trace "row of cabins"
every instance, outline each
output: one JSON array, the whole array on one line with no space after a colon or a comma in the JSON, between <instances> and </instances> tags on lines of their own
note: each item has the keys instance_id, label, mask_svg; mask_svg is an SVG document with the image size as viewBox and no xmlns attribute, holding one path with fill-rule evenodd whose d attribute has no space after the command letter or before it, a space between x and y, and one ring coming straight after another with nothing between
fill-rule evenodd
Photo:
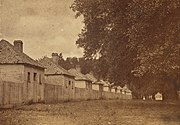
<instances>
[{"instance_id":1,"label":"row of cabins","mask_svg":"<svg viewBox=\"0 0 180 125\"><path fill-rule=\"evenodd\" d=\"M63 87L67 92L72 94L72 99L75 92L79 89L83 89L90 92L96 91L103 92L119 93L123 94L132 96L130 91L126 86L122 88L120 86L116 87L111 87L107 81L99 80L99 81L94 77L92 73L86 74L87 75L82 74L79 66L73 69L68 70L68 71L63 68L58 64L59 58L57 53L53 53L51 58L45 57L39 61L35 61L23 52L23 41L19 40L14 41L14 45L10 44L7 40L1 40L0 43L0 105L15 104L19 104L33 102L42 102L47 99L47 97L54 91L58 91L61 89L55 90L54 88L59 86ZM46 86L52 86L49 88ZM64 94L66 93L61 93L61 95ZM52 97L53 99L53 94Z\"/></svg>"}]
</instances>

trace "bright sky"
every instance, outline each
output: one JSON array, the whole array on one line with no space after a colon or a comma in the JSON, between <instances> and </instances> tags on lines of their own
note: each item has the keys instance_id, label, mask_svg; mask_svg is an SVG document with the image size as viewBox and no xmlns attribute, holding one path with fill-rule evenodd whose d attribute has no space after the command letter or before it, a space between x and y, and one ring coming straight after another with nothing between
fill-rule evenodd
<instances>
[{"instance_id":1,"label":"bright sky","mask_svg":"<svg viewBox=\"0 0 180 125\"><path fill-rule=\"evenodd\" d=\"M50 56L54 52L61 53L62 51L64 57L71 56L75 56L79 57L83 55L82 50L76 47L75 42L78 37L78 33L80 33L83 26L82 19L75 19L75 13L69 8L73 1L74 0L1 0L1 34L0 38L10 41L12 43L15 39L19 39L23 41L24 45L24 52L34 59L40 58L43 56Z\"/></svg>"}]
</instances>

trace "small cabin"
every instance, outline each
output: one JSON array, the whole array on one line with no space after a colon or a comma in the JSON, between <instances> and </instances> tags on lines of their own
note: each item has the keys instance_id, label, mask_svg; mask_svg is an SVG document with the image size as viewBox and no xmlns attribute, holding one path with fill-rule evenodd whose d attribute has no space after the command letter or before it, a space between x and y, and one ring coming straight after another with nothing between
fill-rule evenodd
<instances>
[{"instance_id":1,"label":"small cabin","mask_svg":"<svg viewBox=\"0 0 180 125\"><path fill-rule=\"evenodd\" d=\"M92 81L92 90L103 91L103 84L95 78L94 74L91 72L90 73L85 75L86 77Z\"/></svg>"},{"instance_id":2,"label":"small cabin","mask_svg":"<svg viewBox=\"0 0 180 125\"><path fill-rule=\"evenodd\" d=\"M101 80L101 81L103 85L103 91L110 92L111 91L110 87L110 83L107 81Z\"/></svg>"},{"instance_id":3,"label":"small cabin","mask_svg":"<svg viewBox=\"0 0 180 125\"><path fill-rule=\"evenodd\" d=\"M117 92L117 88L118 87L114 86L112 87L111 88L111 92L116 93Z\"/></svg>"},{"instance_id":4,"label":"small cabin","mask_svg":"<svg viewBox=\"0 0 180 125\"><path fill-rule=\"evenodd\" d=\"M132 95L132 91L129 89L127 85L125 85L122 89L122 94L131 95Z\"/></svg>"},{"instance_id":5,"label":"small cabin","mask_svg":"<svg viewBox=\"0 0 180 125\"><path fill-rule=\"evenodd\" d=\"M117 93L122 93L122 87L121 86L117 86Z\"/></svg>"},{"instance_id":6,"label":"small cabin","mask_svg":"<svg viewBox=\"0 0 180 125\"><path fill-rule=\"evenodd\" d=\"M160 101L164 100L163 99L162 93L158 92L159 93L155 94L155 100Z\"/></svg>"},{"instance_id":7,"label":"small cabin","mask_svg":"<svg viewBox=\"0 0 180 125\"><path fill-rule=\"evenodd\" d=\"M75 76L75 87L80 88L84 88L90 90L92 89L92 80L89 79L83 74L81 72L80 66L75 66L77 67L69 70L68 71Z\"/></svg>"},{"instance_id":8,"label":"small cabin","mask_svg":"<svg viewBox=\"0 0 180 125\"><path fill-rule=\"evenodd\" d=\"M66 70L58 64L59 58L58 54L56 53L52 53L52 58L44 57L43 59L39 60L39 64L40 62L45 68L46 66L45 73L45 79L47 84L58 85L65 87L63 88L67 88L74 89L75 87L75 79L74 81L75 76Z\"/></svg>"},{"instance_id":9,"label":"small cabin","mask_svg":"<svg viewBox=\"0 0 180 125\"><path fill-rule=\"evenodd\" d=\"M3 91L3 95L5 95L3 103L7 104L10 103L16 104L17 103L23 103L36 102L43 101L44 99L44 67L36 61L31 58L23 52L23 42L20 40L15 40L13 45L9 42L5 40L1 40L0 43L0 82L4 87L4 89L7 85L6 90Z\"/></svg>"}]
</instances>

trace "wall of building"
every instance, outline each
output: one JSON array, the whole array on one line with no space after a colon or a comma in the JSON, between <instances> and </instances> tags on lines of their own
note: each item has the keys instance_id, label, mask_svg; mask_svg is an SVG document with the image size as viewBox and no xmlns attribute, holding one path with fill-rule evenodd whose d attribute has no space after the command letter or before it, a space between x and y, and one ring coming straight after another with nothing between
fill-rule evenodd
<instances>
[{"instance_id":1,"label":"wall of building","mask_svg":"<svg viewBox=\"0 0 180 125\"><path fill-rule=\"evenodd\" d=\"M4 99L3 103L6 104L8 99L10 101L7 103L13 103L13 104L18 101L13 101L16 100L16 96L15 97L11 95L13 92L13 95L18 95L21 93L21 96L19 97L17 96L19 98L20 102L24 103L35 102L43 101L44 99L44 70L42 69L34 68L29 66L19 65L0 65L0 77L1 87L0 89ZM13 97L15 99L10 98L9 96ZM20 98L21 97L21 100Z\"/></svg>"},{"instance_id":2,"label":"wall of building","mask_svg":"<svg viewBox=\"0 0 180 125\"><path fill-rule=\"evenodd\" d=\"M0 65L0 81L5 81L19 83L23 83L24 79L24 66L22 65Z\"/></svg>"},{"instance_id":3,"label":"wall of building","mask_svg":"<svg viewBox=\"0 0 180 125\"><path fill-rule=\"evenodd\" d=\"M64 86L64 76L62 75L45 75L45 79L46 83L56 85L60 85Z\"/></svg>"},{"instance_id":4,"label":"wall of building","mask_svg":"<svg viewBox=\"0 0 180 125\"><path fill-rule=\"evenodd\" d=\"M95 90L99 90L99 84L92 84L92 89Z\"/></svg>"},{"instance_id":5,"label":"wall of building","mask_svg":"<svg viewBox=\"0 0 180 125\"><path fill-rule=\"evenodd\" d=\"M92 83L89 81L79 80L75 80L75 87L77 88L81 88L90 89L91 91L92 87Z\"/></svg>"},{"instance_id":6,"label":"wall of building","mask_svg":"<svg viewBox=\"0 0 180 125\"><path fill-rule=\"evenodd\" d=\"M75 85L75 81L74 78L66 76L64 76L64 86L63 87L67 89L64 89L64 91L66 94L64 95L65 97L67 94L67 98L66 96L65 99L68 98L66 99L70 100L74 99Z\"/></svg>"},{"instance_id":7,"label":"wall of building","mask_svg":"<svg viewBox=\"0 0 180 125\"><path fill-rule=\"evenodd\" d=\"M112 87L111 92L116 92L115 88L113 88Z\"/></svg>"},{"instance_id":8,"label":"wall of building","mask_svg":"<svg viewBox=\"0 0 180 125\"><path fill-rule=\"evenodd\" d=\"M86 81L86 88L90 90L92 90L92 82L90 81Z\"/></svg>"},{"instance_id":9,"label":"wall of building","mask_svg":"<svg viewBox=\"0 0 180 125\"><path fill-rule=\"evenodd\" d=\"M70 88L71 89L75 88L75 80L73 78L65 76L64 79L64 85L66 88Z\"/></svg>"},{"instance_id":10,"label":"wall of building","mask_svg":"<svg viewBox=\"0 0 180 125\"><path fill-rule=\"evenodd\" d=\"M117 89L117 93L121 93L123 92L119 89Z\"/></svg>"},{"instance_id":11,"label":"wall of building","mask_svg":"<svg viewBox=\"0 0 180 125\"><path fill-rule=\"evenodd\" d=\"M103 91L109 92L110 90L108 86L104 86L103 89Z\"/></svg>"},{"instance_id":12,"label":"wall of building","mask_svg":"<svg viewBox=\"0 0 180 125\"><path fill-rule=\"evenodd\" d=\"M80 88L86 88L86 81L80 81L76 80L75 83L75 87Z\"/></svg>"},{"instance_id":13,"label":"wall of building","mask_svg":"<svg viewBox=\"0 0 180 125\"><path fill-rule=\"evenodd\" d=\"M42 69L34 68L29 66L25 66L24 71L24 81L23 92L24 96L23 101L26 102L32 101L35 102L43 101L44 99L44 81L45 83L44 74L44 70ZM30 74L30 76L27 75Z\"/></svg>"}]
</instances>

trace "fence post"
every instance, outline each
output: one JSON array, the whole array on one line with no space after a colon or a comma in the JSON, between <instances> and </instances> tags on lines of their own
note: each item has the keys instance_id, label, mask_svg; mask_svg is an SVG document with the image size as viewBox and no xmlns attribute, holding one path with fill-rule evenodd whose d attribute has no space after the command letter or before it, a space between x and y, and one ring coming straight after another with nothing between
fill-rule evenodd
<instances>
[{"instance_id":1,"label":"fence post","mask_svg":"<svg viewBox=\"0 0 180 125\"><path fill-rule=\"evenodd\" d=\"M4 98L5 94L5 92L4 81L2 84L2 91L3 89L2 96L2 105L4 105L4 100L5 96Z\"/></svg>"},{"instance_id":2,"label":"fence post","mask_svg":"<svg viewBox=\"0 0 180 125\"><path fill-rule=\"evenodd\" d=\"M10 98L11 100L11 84L8 83L9 94L8 92L9 96L8 104L9 103L10 104L11 103Z\"/></svg>"}]
</instances>

